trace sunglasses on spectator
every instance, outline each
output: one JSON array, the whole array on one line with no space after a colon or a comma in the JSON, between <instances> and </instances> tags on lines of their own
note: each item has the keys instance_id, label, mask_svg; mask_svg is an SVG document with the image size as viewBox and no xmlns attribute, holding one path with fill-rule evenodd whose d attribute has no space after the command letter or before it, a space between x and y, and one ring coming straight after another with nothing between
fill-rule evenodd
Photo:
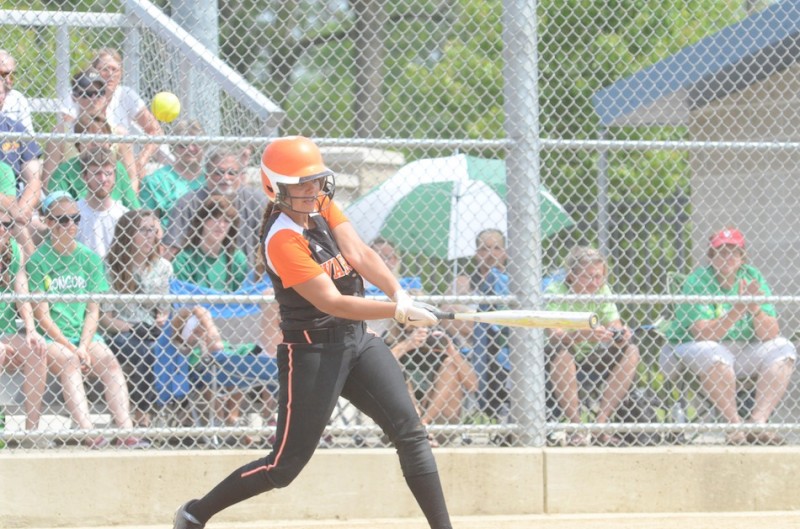
<instances>
[{"instance_id":1,"label":"sunglasses on spectator","mask_svg":"<svg viewBox=\"0 0 800 529\"><path fill-rule=\"evenodd\" d=\"M12 71L0 71L0 77L9 80L13 78L15 73L12 69Z\"/></svg>"},{"instance_id":2,"label":"sunglasses on spectator","mask_svg":"<svg viewBox=\"0 0 800 529\"><path fill-rule=\"evenodd\" d=\"M105 95L105 89L100 89L102 90L97 90L93 91L89 90L85 91L73 91L73 96L76 98L86 98L93 99Z\"/></svg>"},{"instance_id":3,"label":"sunglasses on spectator","mask_svg":"<svg viewBox=\"0 0 800 529\"><path fill-rule=\"evenodd\" d=\"M52 215L51 214L50 218L55 221L59 224L63 226L67 225L71 222L77 225L81 220L81 216L79 212L75 214L70 214L58 216Z\"/></svg>"},{"instance_id":4,"label":"sunglasses on spectator","mask_svg":"<svg viewBox=\"0 0 800 529\"><path fill-rule=\"evenodd\" d=\"M12 229L15 223L13 220L9 220L5 221L0 221L0 225L5 229L8 230Z\"/></svg>"}]
</instances>

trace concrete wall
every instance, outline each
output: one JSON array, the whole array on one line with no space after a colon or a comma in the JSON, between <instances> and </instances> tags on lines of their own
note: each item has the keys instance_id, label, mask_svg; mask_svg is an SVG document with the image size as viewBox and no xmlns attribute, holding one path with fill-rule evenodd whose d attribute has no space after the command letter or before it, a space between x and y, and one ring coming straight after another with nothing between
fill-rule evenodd
<instances>
[{"instance_id":1,"label":"concrete wall","mask_svg":"<svg viewBox=\"0 0 800 529\"><path fill-rule=\"evenodd\" d=\"M800 509L800 448L699 448L677 447L673 448L611 449L436 449L436 453L451 513L455 516L584 513L619 513L789 511ZM4 451L0 456L0 524L3 528L168 524L175 508L189 498L197 497L242 464L260 455L256 451L95 452L59 451L35 453ZM421 516L400 474L395 453L387 449L319 451L301 476L291 486L236 505L214 519L223 522L243 522L270 519L400 518Z\"/></svg>"}]
</instances>

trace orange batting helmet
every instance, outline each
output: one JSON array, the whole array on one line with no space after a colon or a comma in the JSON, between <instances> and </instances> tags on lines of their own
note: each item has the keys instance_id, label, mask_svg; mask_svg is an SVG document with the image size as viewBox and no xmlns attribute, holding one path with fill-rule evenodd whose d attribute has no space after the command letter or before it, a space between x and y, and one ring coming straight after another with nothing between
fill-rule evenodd
<instances>
[{"instance_id":1,"label":"orange batting helmet","mask_svg":"<svg viewBox=\"0 0 800 529\"><path fill-rule=\"evenodd\" d=\"M297 184L321 178L325 179L322 186L322 193L332 199L335 191L335 182L334 173L324 164L320 150L311 139L301 136L288 136L275 139L265 147L261 160L261 177L263 189L271 201L285 207L292 208L287 201L288 196L284 186L288 184Z\"/></svg>"}]
</instances>

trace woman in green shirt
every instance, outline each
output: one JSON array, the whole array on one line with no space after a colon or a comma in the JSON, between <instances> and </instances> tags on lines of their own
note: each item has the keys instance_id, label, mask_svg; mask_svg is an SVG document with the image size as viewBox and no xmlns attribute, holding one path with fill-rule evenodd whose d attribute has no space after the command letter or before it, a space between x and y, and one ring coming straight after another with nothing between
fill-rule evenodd
<instances>
[{"instance_id":1,"label":"woman in green shirt","mask_svg":"<svg viewBox=\"0 0 800 529\"><path fill-rule=\"evenodd\" d=\"M66 405L73 419L81 429L93 429L83 382L84 376L94 375L103 382L105 400L117 426L122 429L133 429L127 383L120 364L100 336L96 334L99 318L99 303L92 301L85 303L53 301L43 301L35 304L34 311L37 321L47 340L49 367L59 377L63 387ZM52 294L86 294L107 292L108 287L101 258L76 240L80 215L76 201L66 191L49 194L42 202L41 213L49 230L50 236L29 259L26 266L32 292ZM125 436L117 440L119 445L130 448L143 447L145 443L134 437ZM86 439L86 444L93 449L108 445L108 440L103 436Z\"/></svg>"},{"instance_id":2,"label":"woman in green shirt","mask_svg":"<svg viewBox=\"0 0 800 529\"><path fill-rule=\"evenodd\" d=\"M231 200L222 195L211 195L198 209L190 223L190 236L185 247L177 254L173 262L175 275L178 279L221 291L233 292L240 288L248 273L247 257L238 247L236 243L240 222L238 213Z\"/></svg>"},{"instance_id":3,"label":"woman in green shirt","mask_svg":"<svg viewBox=\"0 0 800 529\"><path fill-rule=\"evenodd\" d=\"M20 369L24 372L23 391L25 398L26 430L31 431L38 427L41 416L42 401L46 384L47 368L46 345L35 326L32 309L29 302L17 302L16 307L10 303L0 303L0 368ZM4 211L0 216L0 293L28 294L28 279L23 266L24 254L10 233L15 221ZM18 328L16 319L19 315L24 325L24 333Z\"/></svg>"},{"instance_id":4,"label":"woman in green shirt","mask_svg":"<svg viewBox=\"0 0 800 529\"><path fill-rule=\"evenodd\" d=\"M178 253L173 261L173 267L177 279L219 291L232 292L240 288L248 273L248 266L245 254L236 245L239 223L239 215L231 200L222 195L211 195L197 210L190 224L190 236L185 247ZM181 336L191 347L193 340L209 352L221 351L223 347L219 332L207 310L200 306L192 309L181 309L172 324ZM223 408L227 408L224 418L227 425L235 425L240 415L238 402L243 398L241 391L232 388ZM193 310L192 314L182 323L188 314L186 310Z\"/></svg>"}]
</instances>

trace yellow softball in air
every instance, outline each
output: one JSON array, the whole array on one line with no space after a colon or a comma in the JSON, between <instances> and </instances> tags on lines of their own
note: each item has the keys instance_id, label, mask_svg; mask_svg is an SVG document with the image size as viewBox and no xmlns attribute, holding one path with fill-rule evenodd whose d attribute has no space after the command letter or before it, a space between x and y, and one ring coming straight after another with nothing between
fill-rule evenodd
<instances>
[{"instance_id":1,"label":"yellow softball in air","mask_svg":"<svg viewBox=\"0 0 800 529\"><path fill-rule=\"evenodd\" d=\"M181 109L181 105L177 96L170 92L159 92L154 97L152 101L152 113L159 121L167 123L172 122L179 114Z\"/></svg>"}]
</instances>

